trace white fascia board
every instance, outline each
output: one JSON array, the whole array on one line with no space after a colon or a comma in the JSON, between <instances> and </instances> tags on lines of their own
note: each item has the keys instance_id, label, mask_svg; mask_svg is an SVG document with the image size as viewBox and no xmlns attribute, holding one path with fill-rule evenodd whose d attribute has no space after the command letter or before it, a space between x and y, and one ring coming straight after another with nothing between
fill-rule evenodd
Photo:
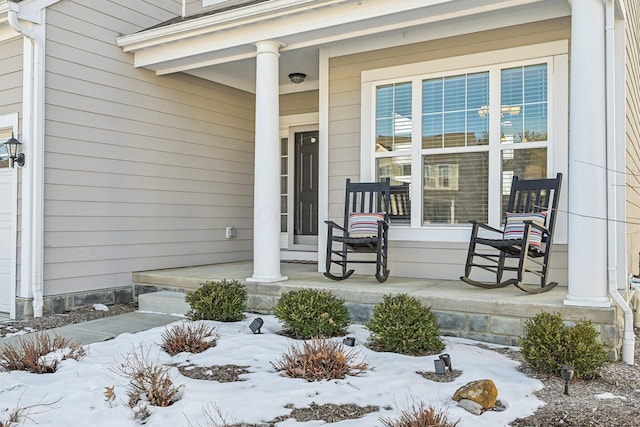
<instances>
[{"instance_id":1,"label":"white fascia board","mask_svg":"<svg viewBox=\"0 0 640 427\"><path fill-rule=\"evenodd\" d=\"M396 47L402 45L410 44L456 36L465 33L474 33L507 26L521 25L534 22L569 16L571 11L562 2L558 2L550 7L542 4L526 14L515 15L509 10L494 11L479 18L477 14L466 14L466 16L456 16L463 21L457 21L457 25L453 26L443 19L438 19L427 28L421 28L400 33L385 34L351 41L347 40L343 43L329 47L329 57L335 57L355 54L372 50ZM361 35L357 33L350 33L351 39Z\"/></svg>"},{"instance_id":2,"label":"white fascia board","mask_svg":"<svg viewBox=\"0 0 640 427\"><path fill-rule=\"evenodd\" d=\"M135 66L144 67L165 63L168 72L185 71L193 67L188 64L171 64L172 61L214 51L219 53L211 62L198 64L203 66L232 61L232 57L225 59L224 49L231 50L240 46L249 46L260 40L280 39L292 36L317 31L370 19L378 19L401 12L406 12L426 6L411 0L398 0L391 2L384 0L373 0L366 3L358 3L350 2L339 7L323 8L289 19L281 19L276 23L271 21L272 15L248 26L235 25L223 31L216 27L209 28L206 34L199 33L198 37L187 36L183 33L183 38L169 36L173 43L164 38L153 41L155 47L145 43L145 45L124 43L126 38L138 35L124 37L118 40L125 51L136 51ZM506 7L519 6L542 2L542 0L501 0L490 4L425 16L411 21L402 20L385 26L374 25L356 30L322 35L283 47L281 52L346 40L356 37L368 36L383 31L389 31L461 17L497 11ZM432 1L429 5L449 3L451 0Z\"/></svg>"},{"instance_id":3,"label":"white fascia board","mask_svg":"<svg viewBox=\"0 0 640 427\"><path fill-rule=\"evenodd\" d=\"M8 8L17 8L18 14L18 18L21 20L27 21L38 24L42 24L43 20L42 11L51 5L61 1L59 0L29 0L18 3L7 1L6 3ZM4 12L0 7L0 13Z\"/></svg>"},{"instance_id":4,"label":"white fascia board","mask_svg":"<svg viewBox=\"0 0 640 427\"><path fill-rule=\"evenodd\" d=\"M453 3L457 0L434 0L419 2L412 0L370 0L366 2L354 0L274 0L246 8L211 15L121 37L117 39L117 43L126 52L132 52L189 38L193 38L219 32L240 29L251 34L255 40L266 40L274 36L261 33L260 29L264 27L265 22L283 17L291 18L287 21L278 22L278 28L283 34L309 31L376 18L423 8ZM495 0L485 7L491 9L538 2L545 0ZM246 30L251 25L250 31ZM288 28L293 27L293 32Z\"/></svg>"},{"instance_id":5,"label":"white fascia board","mask_svg":"<svg viewBox=\"0 0 640 427\"><path fill-rule=\"evenodd\" d=\"M235 9L184 21L158 28L144 31L129 35L120 37L116 39L118 46L122 47L124 51L128 52L189 37L194 37L214 31L218 31L262 21L267 17L271 19L284 15L302 12L321 7L331 6L341 3L350 2L354 0L273 0L248 7Z\"/></svg>"}]
</instances>

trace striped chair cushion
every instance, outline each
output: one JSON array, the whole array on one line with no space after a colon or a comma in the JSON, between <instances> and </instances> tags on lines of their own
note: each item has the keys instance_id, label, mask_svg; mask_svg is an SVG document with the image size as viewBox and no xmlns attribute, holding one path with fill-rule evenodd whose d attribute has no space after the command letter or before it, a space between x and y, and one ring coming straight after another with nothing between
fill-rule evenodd
<instances>
[{"instance_id":1,"label":"striped chair cushion","mask_svg":"<svg viewBox=\"0 0 640 427\"><path fill-rule=\"evenodd\" d=\"M536 224L543 226L545 225L546 216L546 212L538 212L536 213L507 213L506 218L506 223L504 231L504 239L510 239L519 240L523 238L524 230L524 221L531 221ZM540 252L541 250L542 231L531 226L529 236L529 247Z\"/></svg>"},{"instance_id":2,"label":"striped chair cushion","mask_svg":"<svg viewBox=\"0 0 640 427\"><path fill-rule=\"evenodd\" d=\"M376 237L378 234L378 220L385 220L385 213L349 213L349 225L348 230L350 237Z\"/></svg>"}]
</instances>

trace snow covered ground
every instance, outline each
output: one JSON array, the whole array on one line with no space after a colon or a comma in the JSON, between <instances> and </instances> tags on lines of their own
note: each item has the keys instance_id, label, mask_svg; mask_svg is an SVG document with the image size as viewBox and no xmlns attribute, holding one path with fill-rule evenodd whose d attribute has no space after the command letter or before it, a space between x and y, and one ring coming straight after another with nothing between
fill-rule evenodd
<instances>
[{"instance_id":1,"label":"snow covered ground","mask_svg":"<svg viewBox=\"0 0 640 427\"><path fill-rule=\"evenodd\" d=\"M378 405L381 411L356 419L331 423L331 427L381 427L380 417L395 419L405 409L419 402L447 410L451 421L461 418L460 427L506 426L512 420L532 414L542 403L532 392L543 387L538 380L529 378L517 371L517 363L496 352L476 346L474 341L447 337L445 352L451 355L453 368L463 373L452 382L444 383L427 380L415 371L434 371L435 356L415 357L371 351L363 345L368 339L368 332L362 325L351 325L348 335L356 337L355 351L370 365L369 370L357 376L350 376L342 380L313 382L285 377L275 371L270 362L278 360L296 341L275 333L282 328L275 316L264 316L263 334L253 334L247 325L257 316L249 314L244 321L232 323L208 322L220 335L217 345L200 354L181 353L173 357L161 350L163 326L135 334L123 334L112 340L88 346L88 355L79 361L63 360L57 372L52 374L34 374L16 371L0 373L0 421L6 420L12 410L18 407L26 408L21 425L68 427L82 426L101 427L140 426L127 402L128 379L114 372L113 367L123 362L127 354L144 349L151 360L166 364L189 363L202 366L234 364L248 366L249 373L241 376L245 381L222 383L187 378L171 367L175 385L181 385L180 400L168 407L147 406L151 414L145 426L213 426L203 411L208 412L223 425L218 414L228 423L260 423L291 413L290 404L298 408L311 405L354 403L361 406ZM500 401L507 407L503 412L488 411L480 416L475 416L458 407L451 397L456 389L472 380L491 378L497 386ZM277 426L326 426L326 421L298 422L292 418ZM114 398L107 402L105 389L113 386Z\"/></svg>"}]
</instances>

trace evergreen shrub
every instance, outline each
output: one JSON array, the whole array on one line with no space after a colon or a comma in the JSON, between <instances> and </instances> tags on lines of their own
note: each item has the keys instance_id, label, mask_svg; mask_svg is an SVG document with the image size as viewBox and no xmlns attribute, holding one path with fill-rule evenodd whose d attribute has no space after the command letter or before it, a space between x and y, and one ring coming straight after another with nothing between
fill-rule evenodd
<instances>
[{"instance_id":1,"label":"evergreen shrub","mask_svg":"<svg viewBox=\"0 0 640 427\"><path fill-rule=\"evenodd\" d=\"M236 280L229 281L223 280L214 282L208 281L203 284L197 289L186 294L185 300L190 306L187 316L192 320L213 320L226 322L241 321L244 317L248 296L245 286Z\"/></svg>"},{"instance_id":2,"label":"evergreen shrub","mask_svg":"<svg viewBox=\"0 0 640 427\"><path fill-rule=\"evenodd\" d=\"M286 334L297 339L324 338L334 337L345 334L350 321L349 312L345 305L345 300L337 297L331 291L314 289L303 289L284 292L274 308L274 312L283 324Z\"/></svg>"},{"instance_id":3,"label":"evergreen shrub","mask_svg":"<svg viewBox=\"0 0 640 427\"><path fill-rule=\"evenodd\" d=\"M416 299L405 294L400 294L395 296L385 295L382 302L374 307L372 318L365 324L371 333L370 338L371 347L378 350L418 356L438 353L444 348L444 344L440 338L440 331L437 319L429 307L425 306Z\"/></svg>"},{"instance_id":4,"label":"evergreen shrub","mask_svg":"<svg viewBox=\"0 0 640 427\"><path fill-rule=\"evenodd\" d=\"M555 313L542 312L525 322L525 337L520 339L521 352L525 361L535 368L543 372L559 375L563 364L573 366L574 374L577 378L593 375L597 370L605 365L607 360L607 354L604 344L598 341L598 334L590 320L582 319L578 320L574 326L565 325L560 315Z\"/></svg>"}]
</instances>

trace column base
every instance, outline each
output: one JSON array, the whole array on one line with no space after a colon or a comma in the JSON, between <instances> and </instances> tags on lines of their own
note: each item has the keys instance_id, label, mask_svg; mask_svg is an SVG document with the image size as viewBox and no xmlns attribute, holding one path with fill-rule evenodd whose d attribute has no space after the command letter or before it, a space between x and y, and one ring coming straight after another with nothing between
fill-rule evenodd
<instances>
[{"instance_id":1,"label":"column base","mask_svg":"<svg viewBox=\"0 0 640 427\"><path fill-rule=\"evenodd\" d=\"M564 305L570 306L574 306L595 307L607 308L611 307L611 301L608 296L604 297L578 297L567 295L563 302Z\"/></svg>"},{"instance_id":2,"label":"column base","mask_svg":"<svg viewBox=\"0 0 640 427\"><path fill-rule=\"evenodd\" d=\"M247 282L255 282L270 283L289 280L287 276L274 276L270 277L260 276L255 276L255 275L251 277L246 279Z\"/></svg>"}]
</instances>

